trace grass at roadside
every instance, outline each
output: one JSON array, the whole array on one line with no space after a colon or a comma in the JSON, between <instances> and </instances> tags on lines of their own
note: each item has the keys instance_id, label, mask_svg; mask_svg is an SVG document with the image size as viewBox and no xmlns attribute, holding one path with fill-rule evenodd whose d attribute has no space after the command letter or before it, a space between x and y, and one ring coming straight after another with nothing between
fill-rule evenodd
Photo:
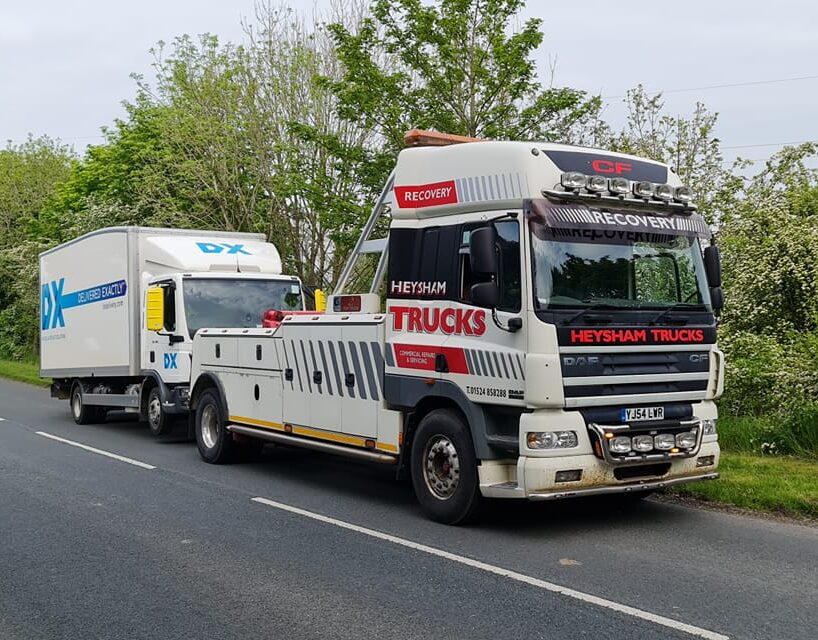
<instances>
[{"instance_id":1,"label":"grass at roadside","mask_svg":"<svg viewBox=\"0 0 818 640\"><path fill-rule=\"evenodd\" d=\"M0 360L0 377L14 380L45 387L50 386L50 380L39 378L39 363L33 362L24 362L4 360Z\"/></svg>"},{"instance_id":2,"label":"grass at roadside","mask_svg":"<svg viewBox=\"0 0 818 640\"><path fill-rule=\"evenodd\" d=\"M681 486L672 491L678 495L695 497L703 500L727 504L750 510L770 512L798 517L818 518L818 461L800 459L781 456L775 457L736 453L723 451L719 471L722 477L717 480Z\"/></svg>"}]
</instances>

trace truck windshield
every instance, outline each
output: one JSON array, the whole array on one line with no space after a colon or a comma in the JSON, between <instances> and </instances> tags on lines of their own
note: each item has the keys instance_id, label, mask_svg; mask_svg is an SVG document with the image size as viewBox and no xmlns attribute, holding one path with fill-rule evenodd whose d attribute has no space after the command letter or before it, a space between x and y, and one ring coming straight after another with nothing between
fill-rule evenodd
<instances>
[{"instance_id":1,"label":"truck windshield","mask_svg":"<svg viewBox=\"0 0 818 640\"><path fill-rule=\"evenodd\" d=\"M291 310L299 310L303 308L299 283L295 281L243 279L233 278L189 278L183 280L183 294L185 313L189 332L191 337L201 328L248 328L261 327L264 314L268 309Z\"/></svg>"},{"instance_id":2,"label":"truck windshield","mask_svg":"<svg viewBox=\"0 0 818 640\"><path fill-rule=\"evenodd\" d=\"M699 241L695 237L646 233L629 234L627 240L619 238L615 243L602 234L586 233L566 234L564 230L553 230L533 218L530 222L534 279L535 308L546 310L593 307L633 309L666 309L673 306L703 311L709 309L710 299Z\"/></svg>"}]
</instances>

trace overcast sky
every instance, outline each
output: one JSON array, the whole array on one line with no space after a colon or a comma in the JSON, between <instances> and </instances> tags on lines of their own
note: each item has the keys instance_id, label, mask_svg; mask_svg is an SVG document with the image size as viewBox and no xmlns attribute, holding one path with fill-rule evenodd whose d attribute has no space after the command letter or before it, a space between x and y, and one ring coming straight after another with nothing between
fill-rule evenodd
<instances>
[{"instance_id":1,"label":"overcast sky","mask_svg":"<svg viewBox=\"0 0 818 640\"><path fill-rule=\"evenodd\" d=\"M698 99L720 115L718 132L728 157L765 158L786 142L818 140L818 2L807 0L753 0L664 2L631 0L625 2L528 0L523 18L534 16L544 19L545 42L536 55L543 79L548 79L550 61L556 60L555 84L584 89L606 97L606 116L614 125L623 122L622 94L641 82L650 90L665 90L669 113L689 114ZM100 142L99 129L123 113L121 102L134 96L133 72L150 75L152 59L148 51L158 40L170 41L179 34L215 33L223 40L242 40L241 19L253 15L254 1L146 0L123 2L116 0L0 0L0 141L22 142L28 134L58 137L81 152L87 144ZM714 85L760 83L705 90ZM289 4L310 9L314 5L295 0ZM330 0L317 0L318 7L326 6Z\"/></svg>"}]
</instances>

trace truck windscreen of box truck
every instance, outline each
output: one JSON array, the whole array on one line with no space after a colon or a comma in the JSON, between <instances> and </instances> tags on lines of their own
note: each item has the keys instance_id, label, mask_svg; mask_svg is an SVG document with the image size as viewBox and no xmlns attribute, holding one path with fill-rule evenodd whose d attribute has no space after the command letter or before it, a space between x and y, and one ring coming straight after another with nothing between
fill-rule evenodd
<instances>
[{"instance_id":1,"label":"truck windscreen of box truck","mask_svg":"<svg viewBox=\"0 0 818 640\"><path fill-rule=\"evenodd\" d=\"M267 309L303 310L301 281L281 274L281 259L275 247L260 234L232 233L135 227L114 227L93 232L40 254L41 312L41 376L53 378L52 395L70 399L71 413L78 424L104 420L107 410L118 409L140 414L156 436L169 430L173 416L187 413L193 335L203 327L260 328Z\"/></svg>"},{"instance_id":2,"label":"truck windscreen of box truck","mask_svg":"<svg viewBox=\"0 0 818 640\"><path fill-rule=\"evenodd\" d=\"M724 360L716 345L716 316L722 304L719 257L707 226L692 204L692 193L667 165L632 156L555 144L458 140L453 136L413 131L377 204L323 314L281 316L277 328L198 332L194 340L190 403L200 455L208 462L219 463L231 457L242 438L290 444L388 464L409 472L419 502L429 517L449 524L467 521L483 497L543 500L593 494L621 494L639 497L666 486L718 477L717 399L723 390ZM360 283L361 264L373 275L368 292L347 291ZM388 216L388 236L376 238L382 216Z\"/></svg>"}]
</instances>

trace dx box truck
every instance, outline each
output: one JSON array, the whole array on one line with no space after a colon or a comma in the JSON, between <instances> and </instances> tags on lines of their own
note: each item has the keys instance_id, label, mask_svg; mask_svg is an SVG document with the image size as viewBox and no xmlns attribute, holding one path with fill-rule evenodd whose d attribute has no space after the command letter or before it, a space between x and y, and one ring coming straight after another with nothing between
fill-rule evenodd
<instances>
[{"instance_id":1,"label":"dx box truck","mask_svg":"<svg viewBox=\"0 0 818 640\"><path fill-rule=\"evenodd\" d=\"M722 304L719 257L708 228L691 201L692 192L667 165L625 154L539 142L477 141L413 131L379 200L323 314L283 314L263 329L203 329L194 338L190 404L198 447L203 460L216 464L230 458L238 440L248 437L322 450L407 468L422 509L432 518L447 523L465 522L483 497L543 500L602 493L642 496L660 487L718 477L717 398L723 391L724 359L716 344L716 316ZM368 289L353 291L367 269L372 279ZM387 237L375 237L386 226Z\"/></svg>"},{"instance_id":2,"label":"dx box truck","mask_svg":"<svg viewBox=\"0 0 818 640\"><path fill-rule=\"evenodd\" d=\"M53 378L52 395L69 399L73 419L79 424L103 420L107 411L116 408L139 413L156 436L169 429L172 415L187 412L193 336L203 327L260 327L266 309L303 310L301 284L297 278L282 275L279 251L260 234L232 233L135 227L110 227L95 231L40 254L41 318L41 376Z\"/></svg>"}]
</instances>

